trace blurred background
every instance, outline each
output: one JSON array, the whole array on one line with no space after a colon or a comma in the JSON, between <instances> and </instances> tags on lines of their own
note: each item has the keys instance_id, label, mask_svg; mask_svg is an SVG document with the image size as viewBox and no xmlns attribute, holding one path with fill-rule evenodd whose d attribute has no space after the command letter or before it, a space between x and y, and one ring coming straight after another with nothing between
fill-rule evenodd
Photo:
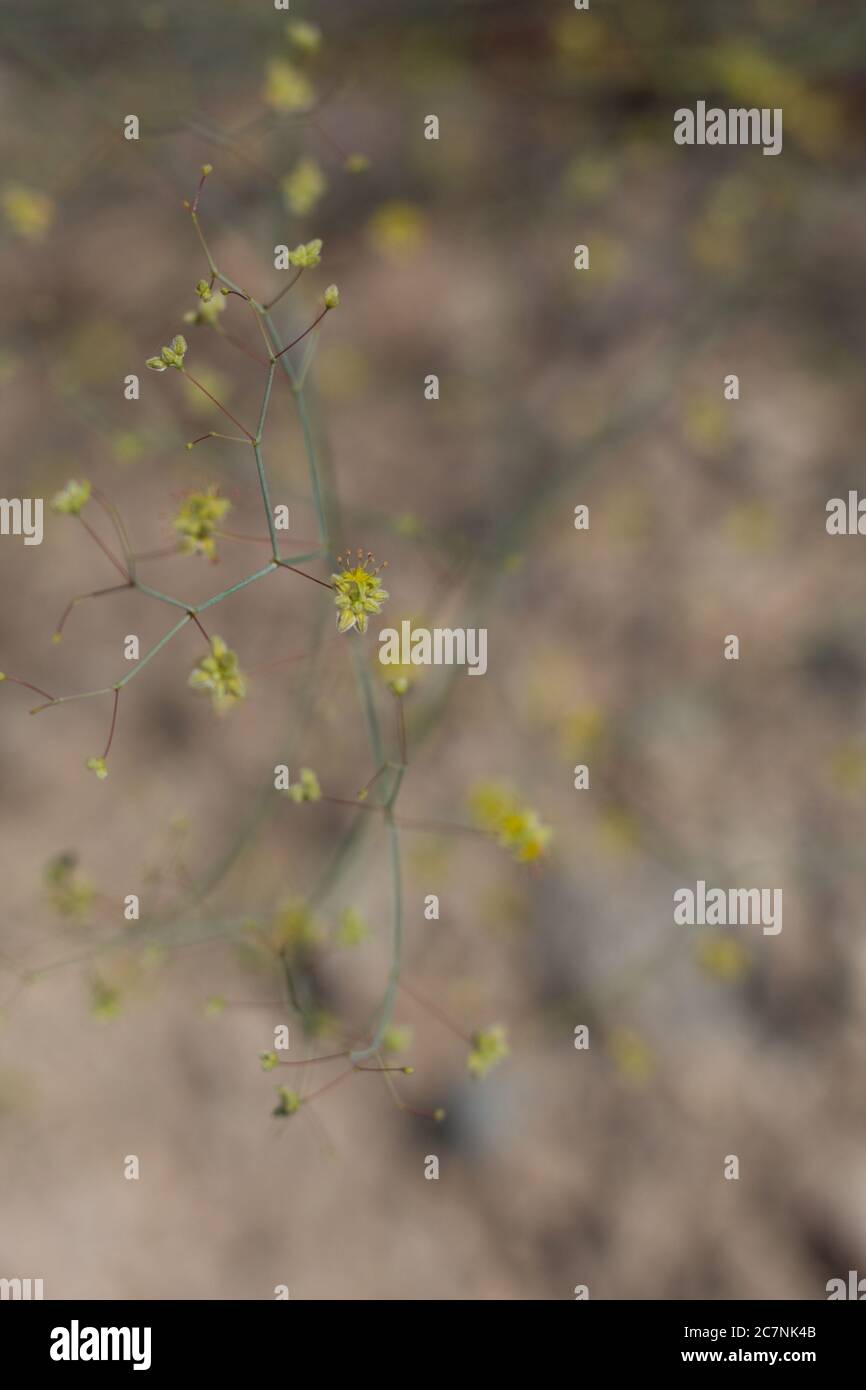
<instances>
[{"instance_id":1,"label":"blurred background","mask_svg":"<svg viewBox=\"0 0 866 1390\"><path fill-rule=\"evenodd\" d=\"M865 12L833 0L600 4L578 13L568 0L297 0L287 15L265 0L5 2L0 29L3 496L49 498L71 478L87 478L120 508L138 552L172 545L171 519L187 491L217 484L233 506L217 564L179 554L141 563L148 584L196 603L263 564L261 506L249 452L219 438L185 450L221 418L177 373L149 374L143 361L183 330L191 372L251 427L263 380L253 315L232 297L210 327L188 323L206 265L183 205L209 161L201 218L219 268L260 299L282 288L272 248L322 237L324 258L274 311L285 343L305 329L332 280L343 301L323 326L309 377L309 406L334 538L387 558L388 605L365 639L336 636L328 591L282 572L234 595L209 616L251 675L249 698L221 719L185 683L203 642L186 628L124 690L105 782L83 766L106 743L110 698L27 714L36 697L7 681L0 691L3 911L0 926L0 1276L43 1278L46 1297L270 1299L277 1284L306 1299L570 1299L579 1283L595 1298L824 1298L827 1279L866 1270L864 841L866 794L864 562L861 539L826 535L825 502L863 485ZM351 802L373 772L352 653L368 664L388 757L399 755L394 702L375 657L377 629L401 620L488 628L487 676L422 667L404 699L410 765L399 798L406 959L389 1043L403 1105L448 1112L441 1125L399 1109L381 1077L353 1073L292 1117L273 1117L277 1085L298 1072L260 1069L278 1023L291 1025L291 1058L339 1051L365 1035L388 973L391 898L382 818L331 802L298 807L273 791L273 766L314 767L328 795ZM47 512L42 546L0 538L0 669L55 693L100 688L124 675L123 637L154 643L175 620L169 607L131 592L78 604L57 646L50 639L68 599L118 580L75 518ZM318 543L305 452L292 392L278 379L264 447L274 501L290 506L293 553ZM784 890L784 931L673 927L672 893L696 882ZM784 108L784 149L675 147L672 112L697 102ZM472 788L501 781L553 831L545 863L530 869L470 826ZM511 1054L479 1081L467 1072L468 1037L496 1023L506 1028ZM305 1094L341 1075L342 1061L306 1069ZM290 966L298 1014L270 948L277 939ZM141 895L141 923L124 922L123 901ZM725 635L740 636L740 662L722 660ZM576 244L590 246L590 271L574 271ZM141 400L123 398L130 372L141 375ZM573 789L576 764L590 766L590 789ZM740 400L723 399L727 374L739 374ZM128 114L140 117L139 141L122 138ZM574 530L576 505L590 507L589 531ZM724 1180L726 1155L739 1156L740 1180Z\"/></svg>"}]
</instances>

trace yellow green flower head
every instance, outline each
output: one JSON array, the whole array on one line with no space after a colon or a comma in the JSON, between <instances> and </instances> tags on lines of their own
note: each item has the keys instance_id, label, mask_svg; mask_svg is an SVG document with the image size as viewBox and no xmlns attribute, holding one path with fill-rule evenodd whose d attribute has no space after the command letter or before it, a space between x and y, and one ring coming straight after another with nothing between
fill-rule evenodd
<instances>
[{"instance_id":1,"label":"yellow green flower head","mask_svg":"<svg viewBox=\"0 0 866 1390\"><path fill-rule=\"evenodd\" d=\"M500 1025L494 1025L486 1029L476 1031L471 1038L471 1048L467 1060L467 1068L473 1079L482 1079L490 1069L506 1058L510 1051L507 1041L505 1029Z\"/></svg>"},{"instance_id":2,"label":"yellow green flower head","mask_svg":"<svg viewBox=\"0 0 866 1390\"><path fill-rule=\"evenodd\" d=\"M290 785L285 794L298 803L316 801L320 800L322 795L319 779L314 771L308 768L302 768L299 775L299 781Z\"/></svg>"},{"instance_id":3,"label":"yellow green flower head","mask_svg":"<svg viewBox=\"0 0 866 1390\"><path fill-rule=\"evenodd\" d=\"M406 1053L411 1046L413 1034L410 1027L392 1025L384 1030L381 1041L381 1050L385 1055L394 1056Z\"/></svg>"},{"instance_id":4,"label":"yellow green flower head","mask_svg":"<svg viewBox=\"0 0 866 1390\"><path fill-rule=\"evenodd\" d=\"M224 1012L227 1002L224 996L219 995L215 995L208 998L205 1004L205 1014L209 1017L215 1017L220 1015Z\"/></svg>"},{"instance_id":5,"label":"yellow green flower head","mask_svg":"<svg viewBox=\"0 0 866 1390\"><path fill-rule=\"evenodd\" d=\"M296 111L311 106L315 99L314 88L306 76L291 62L282 58L276 58L268 62L263 97L266 105L277 111Z\"/></svg>"},{"instance_id":6,"label":"yellow green flower head","mask_svg":"<svg viewBox=\"0 0 866 1390\"><path fill-rule=\"evenodd\" d=\"M528 863L536 861L544 855L553 832L542 823L537 813L531 808L522 806L509 788L495 783L477 785L470 794L469 801L476 822L480 828L495 836L498 846L509 851L517 862Z\"/></svg>"},{"instance_id":7,"label":"yellow green flower head","mask_svg":"<svg viewBox=\"0 0 866 1390\"><path fill-rule=\"evenodd\" d=\"M710 975L726 983L738 983L749 971L752 964L752 958L748 949L736 937L723 933L714 933L704 936L697 946L696 955L699 965Z\"/></svg>"},{"instance_id":8,"label":"yellow green flower head","mask_svg":"<svg viewBox=\"0 0 866 1390\"><path fill-rule=\"evenodd\" d=\"M181 335L176 335L169 346L162 346L160 356L147 359L146 366L155 371L164 371L170 367L180 370L183 369L184 358L188 348L185 338Z\"/></svg>"},{"instance_id":9,"label":"yellow green flower head","mask_svg":"<svg viewBox=\"0 0 866 1390\"><path fill-rule=\"evenodd\" d=\"M288 211L297 216L304 216L310 214L318 204L327 188L327 180L317 162L309 157L298 161L292 170L281 179L280 186L284 202Z\"/></svg>"},{"instance_id":10,"label":"yellow green flower head","mask_svg":"<svg viewBox=\"0 0 866 1390\"><path fill-rule=\"evenodd\" d=\"M264 1052L260 1054L260 1061L263 1071L272 1071L278 1064L278 1059L276 1053L272 1052Z\"/></svg>"},{"instance_id":11,"label":"yellow green flower head","mask_svg":"<svg viewBox=\"0 0 866 1390\"><path fill-rule=\"evenodd\" d=\"M319 49L322 39L321 29L316 25L310 22L302 20L289 21L286 27L286 32L289 42L300 51L312 53Z\"/></svg>"},{"instance_id":12,"label":"yellow green flower head","mask_svg":"<svg viewBox=\"0 0 866 1390\"><path fill-rule=\"evenodd\" d=\"M381 603L390 596L380 585L379 574L386 562L377 569L367 567L374 565L374 557L369 551L365 559L363 550L358 550L355 556L337 557L338 564L347 566L338 573L332 574L331 579L335 592L334 602L338 610L337 627L339 632L345 632L355 627L362 633L366 631L369 613L378 614L381 610ZM356 560L355 565L351 564L352 559Z\"/></svg>"},{"instance_id":13,"label":"yellow green flower head","mask_svg":"<svg viewBox=\"0 0 866 1390\"><path fill-rule=\"evenodd\" d=\"M119 990L110 985L99 977L95 977L91 982L90 993L90 1011L93 1017L101 1021L109 1021L119 1015L121 1011L121 999Z\"/></svg>"},{"instance_id":14,"label":"yellow green flower head","mask_svg":"<svg viewBox=\"0 0 866 1390\"><path fill-rule=\"evenodd\" d=\"M273 920L270 936L274 950L291 954L311 948L320 940L319 927L305 904L290 901L283 904L278 910Z\"/></svg>"},{"instance_id":15,"label":"yellow green flower head","mask_svg":"<svg viewBox=\"0 0 866 1390\"><path fill-rule=\"evenodd\" d=\"M246 682L239 668L237 656L219 636L212 636L210 653L197 664L190 675L188 683L194 690L210 695L214 709L221 714L246 696Z\"/></svg>"},{"instance_id":16,"label":"yellow green flower head","mask_svg":"<svg viewBox=\"0 0 866 1390\"><path fill-rule=\"evenodd\" d=\"M288 260L291 265L304 268L314 268L320 264L323 244L322 239L314 239L305 244L301 243L292 251L288 252Z\"/></svg>"},{"instance_id":17,"label":"yellow green flower head","mask_svg":"<svg viewBox=\"0 0 866 1390\"><path fill-rule=\"evenodd\" d=\"M348 155L344 166L347 172L354 173L363 173L370 167L370 159L364 154L355 152Z\"/></svg>"},{"instance_id":18,"label":"yellow green flower head","mask_svg":"<svg viewBox=\"0 0 866 1390\"><path fill-rule=\"evenodd\" d=\"M2 192L2 208L6 219L15 232L26 240L37 241L42 240L54 219L55 213L55 206L51 198L43 193L18 184L9 183L4 186Z\"/></svg>"},{"instance_id":19,"label":"yellow green flower head","mask_svg":"<svg viewBox=\"0 0 866 1390\"><path fill-rule=\"evenodd\" d=\"M202 279L197 282L195 289L197 295L202 301L207 302L211 300L212 296L212 289L210 283L206 280Z\"/></svg>"},{"instance_id":20,"label":"yellow green flower head","mask_svg":"<svg viewBox=\"0 0 866 1390\"><path fill-rule=\"evenodd\" d=\"M344 948L353 948L364 944L369 938L369 934L363 918L355 908L348 908L342 913L336 936L336 946Z\"/></svg>"},{"instance_id":21,"label":"yellow green flower head","mask_svg":"<svg viewBox=\"0 0 866 1390\"><path fill-rule=\"evenodd\" d=\"M86 760L85 767L96 774L97 779L101 780L105 780L108 775L107 765L104 757L91 757Z\"/></svg>"},{"instance_id":22,"label":"yellow green flower head","mask_svg":"<svg viewBox=\"0 0 866 1390\"><path fill-rule=\"evenodd\" d=\"M192 492L185 497L172 521L172 526L179 536L179 548L182 554L204 553L211 561L216 559L215 531L231 508L231 501L220 496L217 485L211 485L206 492Z\"/></svg>"},{"instance_id":23,"label":"yellow green flower head","mask_svg":"<svg viewBox=\"0 0 866 1390\"><path fill-rule=\"evenodd\" d=\"M56 911L62 915L72 917L86 915L94 900L94 890L89 880L78 871L76 856L65 853L57 856L50 861L44 872L49 900Z\"/></svg>"},{"instance_id":24,"label":"yellow green flower head","mask_svg":"<svg viewBox=\"0 0 866 1390\"><path fill-rule=\"evenodd\" d=\"M277 1092L278 1098L278 1104L272 1112L274 1116L287 1116L297 1113L302 1103L302 1098L294 1091L286 1087L280 1087Z\"/></svg>"},{"instance_id":25,"label":"yellow green flower head","mask_svg":"<svg viewBox=\"0 0 866 1390\"><path fill-rule=\"evenodd\" d=\"M78 515L91 496L91 485L89 481L78 481L71 478L62 490L58 491L50 501L51 508L58 513Z\"/></svg>"},{"instance_id":26,"label":"yellow green flower head","mask_svg":"<svg viewBox=\"0 0 866 1390\"><path fill-rule=\"evenodd\" d=\"M326 308L330 310L336 308L340 302L340 294L337 284L331 284L326 289L323 296L323 301Z\"/></svg>"},{"instance_id":27,"label":"yellow green flower head","mask_svg":"<svg viewBox=\"0 0 866 1390\"><path fill-rule=\"evenodd\" d=\"M226 302L222 295L216 296L211 293L207 298L202 298L195 308L184 313L183 318L184 323L194 326L209 327L216 326L219 316L225 310Z\"/></svg>"}]
</instances>

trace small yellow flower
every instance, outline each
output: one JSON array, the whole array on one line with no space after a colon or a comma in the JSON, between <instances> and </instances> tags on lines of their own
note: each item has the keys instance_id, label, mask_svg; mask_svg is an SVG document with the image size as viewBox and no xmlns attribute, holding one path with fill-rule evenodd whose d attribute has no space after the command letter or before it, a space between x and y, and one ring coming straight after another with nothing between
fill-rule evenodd
<instances>
[{"instance_id":1,"label":"small yellow flower","mask_svg":"<svg viewBox=\"0 0 866 1390\"><path fill-rule=\"evenodd\" d=\"M163 346L160 355L147 359L146 364L149 369L156 371L165 371L169 366L178 370L183 370L184 357L188 349L186 341L182 335L176 335L169 346Z\"/></svg>"},{"instance_id":2,"label":"small yellow flower","mask_svg":"<svg viewBox=\"0 0 866 1390\"><path fill-rule=\"evenodd\" d=\"M278 1059L276 1053L272 1052L264 1052L260 1054L260 1061L263 1071L272 1071L278 1064Z\"/></svg>"},{"instance_id":3,"label":"small yellow flower","mask_svg":"<svg viewBox=\"0 0 866 1390\"><path fill-rule=\"evenodd\" d=\"M98 780L105 780L108 775L107 765L104 757L89 757L86 761L85 765L87 769L95 773Z\"/></svg>"},{"instance_id":4,"label":"small yellow flower","mask_svg":"<svg viewBox=\"0 0 866 1390\"><path fill-rule=\"evenodd\" d=\"M279 1102L273 1111L273 1115L282 1117L294 1114L299 1110L303 1099L294 1091L286 1087L279 1087L277 1093Z\"/></svg>"},{"instance_id":5,"label":"small yellow flower","mask_svg":"<svg viewBox=\"0 0 866 1390\"><path fill-rule=\"evenodd\" d=\"M507 1041L505 1029L500 1025L494 1025L486 1029L473 1032L471 1039L471 1048L467 1060L467 1068L473 1079L482 1079L490 1069L506 1058L510 1051Z\"/></svg>"},{"instance_id":6,"label":"small yellow flower","mask_svg":"<svg viewBox=\"0 0 866 1390\"><path fill-rule=\"evenodd\" d=\"M323 296L323 301L326 308L330 310L336 308L340 302L340 294L337 284L331 284L326 289Z\"/></svg>"},{"instance_id":7,"label":"small yellow flower","mask_svg":"<svg viewBox=\"0 0 866 1390\"><path fill-rule=\"evenodd\" d=\"M290 785L285 793L289 798L298 803L316 801L321 800L322 793L318 777L312 769L302 768L299 775L299 781Z\"/></svg>"},{"instance_id":8,"label":"small yellow flower","mask_svg":"<svg viewBox=\"0 0 866 1390\"><path fill-rule=\"evenodd\" d=\"M318 163L310 158L303 158L281 179L280 187L285 205L288 211L297 216L304 216L310 214L318 204L327 189L327 180Z\"/></svg>"},{"instance_id":9,"label":"small yellow flower","mask_svg":"<svg viewBox=\"0 0 866 1390\"><path fill-rule=\"evenodd\" d=\"M294 266L304 268L314 268L320 264L323 242L319 237L305 244L301 243L292 251L288 253L289 263Z\"/></svg>"},{"instance_id":10,"label":"small yellow flower","mask_svg":"<svg viewBox=\"0 0 866 1390\"><path fill-rule=\"evenodd\" d=\"M356 174L366 172L370 166L370 159L365 155L355 151L347 156L345 162L344 167L347 172Z\"/></svg>"},{"instance_id":11,"label":"small yellow flower","mask_svg":"<svg viewBox=\"0 0 866 1390\"><path fill-rule=\"evenodd\" d=\"M292 63L286 59L277 57L271 60L267 66L263 99L266 105L277 111L297 111L312 105L315 99L315 93L312 85L306 76Z\"/></svg>"},{"instance_id":12,"label":"small yellow flower","mask_svg":"<svg viewBox=\"0 0 866 1390\"><path fill-rule=\"evenodd\" d=\"M319 49L322 39L322 32L318 25L303 20L293 20L286 25L286 34L290 43L301 52L312 53Z\"/></svg>"},{"instance_id":13,"label":"small yellow flower","mask_svg":"<svg viewBox=\"0 0 866 1390\"><path fill-rule=\"evenodd\" d=\"M355 908L348 908L342 914L334 943L339 947L346 948L357 947L365 943L369 938L369 932L360 913Z\"/></svg>"},{"instance_id":14,"label":"small yellow flower","mask_svg":"<svg viewBox=\"0 0 866 1390\"><path fill-rule=\"evenodd\" d=\"M542 823L537 813L532 808L521 806L511 789L496 782L475 786L468 799L476 821L480 828L495 836L500 847L509 851L518 863L530 863L544 856L553 831Z\"/></svg>"},{"instance_id":15,"label":"small yellow flower","mask_svg":"<svg viewBox=\"0 0 866 1390\"><path fill-rule=\"evenodd\" d=\"M381 1050L383 1054L394 1056L406 1053L412 1044L413 1033L410 1027L392 1025L384 1030L381 1041Z\"/></svg>"},{"instance_id":16,"label":"small yellow flower","mask_svg":"<svg viewBox=\"0 0 866 1390\"><path fill-rule=\"evenodd\" d=\"M218 713L222 713L244 698L246 694L246 682L239 668L237 656L219 636L212 636L210 654L202 659L191 672L188 683L195 690L210 695L213 707Z\"/></svg>"},{"instance_id":17,"label":"small yellow flower","mask_svg":"<svg viewBox=\"0 0 866 1390\"><path fill-rule=\"evenodd\" d=\"M63 514L78 515L91 495L91 485L89 481L79 481L72 479L59 491L51 498L50 505L53 511Z\"/></svg>"},{"instance_id":18,"label":"small yellow flower","mask_svg":"<svg viewBox=\"0 0 866 1390\"><path fill-rule=\"evenodd\" d=\"M729 934L720 932L706 935L699 941L696 951L696 957L699 964L708 974L726 983L736 983L748 973L752 962L751 954L745 945L735 937Z\"/></svg>"},{"instance_id":19,"label":"small yellow flower","mask_svg":"<svg viewBox=\"0 0 866 1390\"><path fill-rule=\"evenodd\" d=\"M274 917L270 933L270 939L274 950L292 955L310 950L319 942L321 933L318 925L305 904L291 901L282 904Z\"/></svg>"},{"instance_id":20,"label":"small yellow flower","mask_svg":"<svg viewBox=\"0 0 866 1390\"><path fill-rule=\"evenodd\" d=\"M4 186L2 193L2 208L6 219L15 232L26 240L41 241L54 219L55 207L51 198L45 194L22 185L10 183Z\"/></svg>"},{"instance_id":21,"label":"small yellow flower","mask_svg":"<svg viewBox=\"0 0 866 1390\"><path fill-rule=\"evenodd\" d=\"M373 248L390 257L409 256L419 248L425 237L425 221L422 212L414 205L399 200L382 204L372 216L367 226L368 238Z\"/></svg>"},{"instance_id":22,"label":"small yellow flower","mask_svg":"<svg viewBox=\"0 0 866 1390\"><path fill-rule=\"evenodd\" d=\"M207 298L202 298L196 307L184 313L183 318L184 323L194 326L207 327L215 327L221 314L226 306L226 299L221 295L211 295Z\"/></svg>"},{"instance_id":23,"label":"small yellow flower","mask_svg":"<svg viewBox=\"0 0 866 1390\"><path fill-rule=\"evenodd\" d=\"M219 995L209 996L205 1003L204 1010L207 1017L215 1017L220 1015L224 1012L227 1002L224 996Z\"/></svg>"},{"instance_id":24,"label":"small yellow flower","mask_svg":"<svg viewBox=\"0 0 866 1390\"><path fill-rule=\"evenodd\" d=\"M217 485L211 485L206 492L192 492L185 497L172 521L173 528L179 535L179 550L184 554L204 553L212 562L216 559L215 531L232 506L229 500L220 496Z\"/></svg>"},{"instance_id":25,"label":"small yellow flower","mask_svg":"<svg viewBox=\"0 0 866 1390\"><path fill-rule=\"evenodd\" d=\"M356 557L347 556L345 562L342 556L337 557L338 564L347 564L346 568L330 576L335 590L335 604L338 610L337 627L339 632L345 632L355 627L362 633L366 631L369 613L378 614L381 610L381 605L390 595L380 586L379 573L384 564L377 569L367 569L375 562L372 553L368 552L365 559L363 550L359 550ZM352 558L356 558L356 563L349 567Z\"/></svg>"}]
</instances>

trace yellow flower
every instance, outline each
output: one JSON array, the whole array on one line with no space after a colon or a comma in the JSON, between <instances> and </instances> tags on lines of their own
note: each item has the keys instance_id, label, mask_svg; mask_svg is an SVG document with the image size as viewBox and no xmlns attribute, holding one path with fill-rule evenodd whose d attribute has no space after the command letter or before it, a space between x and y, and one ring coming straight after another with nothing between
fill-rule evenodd
<instances>
[{"instance_id":1,"label":"yellow flower","mask_svg":"<svg viewBox=\"0 0 866 1390\"><path fill-rule=\"evenodd\" d=\"M508 1056L510 1051L507 1041L505 1029L500 1025L493 1025L487 1029L475 1031L471 1038L471 1049L467 1059L467 1068L473 1079L482 1079L490 1069Z\"/></svg>"},{"instance_id":2,"label":"yellow flower","mask_svg":"<svg viewBox=\"0 0 866 1390\"><path fill-rule=\"evenodd\" d=\"M367 569L374 561L373 555L369 551L365 560L363 551L359 550L357 554L357 564L331 576L335 591L335 604L338 610L337 627L339 632L345 632L355 627L362 633L366 631L369 613L378 614L381 610L381 603L390 596L380 585L379 574L384 564L377 569ZM337 556L338 565L344 563L343 556ZM353 557L346 556L347 565Z\"/></svg>"},{"instance_id":3,"label":"yellow flower","mask_svg":"<svg viewBox=\"0 0 866 1390\"><path fill-rule=\"evenodd\" d=\"M319 202L327 188L327 180L319 165L314 159L305 158L298 161L291 171L282 178L280 186L284 202L288 211L298 216L303 216L312 212Z\"/></svg>"},{"instance_id":4,"label":"yellow flower","mask_svg":"<svg viewBox=\"0 0 866 1390\"><path fill-rule=\"evenodd\" d=\"M400 256L412 254L423 242L425 231L424 216L416 206L405 202L393 201L380 206L369 221L367 229L369 240L374 248L389 256Z\"/></svg>"},{"instance_id":5,"label":"yellow flower","mask_svg":"<svg viewBox=\"0 0 866 1390\"><path fill-rule=\"evenodd\" d=\"M182 554L204 553L212 562L216 559L215 531L231 508L229 500L220 496L217 485L211 485L206 492L196 492L188 494L181 504L172 522L173 528L180 536L179 548Z\"/></svg>"},{"instance_id":6,"label":"yellow flower","mask_svg":"<svg viewBox=\"0 0 866 1390\"><path fill-rule=\"evenodd\" d=\"M308 950L317 944L320 938L320 930L309 910L303 903L288 901L279 908L273 920L270 936L273 947L277 952L285 952L291 955Z\"/></svg>"},{"instance_id":7,"label":"yellow flower","mask_svg":"<svg viewBox=\"0 0 866 1390\"><path fill-rule=\"evenodd\" d=\"M277 1093L279 1102L273 1111L273 1115L282 1117L291 1115L299 1111L303 1099L294 1091L286 1087L280 1087Z\"/></svg>"},{"instance_id":8,"label":"yellow flower","mask_svg":"<svg viewBox=\"0 0 866 1390\"><path fill-rule=\"evenodd\" d=\"M263 1071L272 1071L278 1064L278 1059L276 1053L272 1052L264 1052L260 1054L260 1062Z\"/></svg>"},{"instance_id":9,"label":"yellow flower","mask_svg":"<svg viewBox=\"0 0 866 1390\"><path fill-rule=\"evenodd\" d=\"M2 193L2 208L6 219L16 233L27 240L41 241L54 219L55 209L53 201L45 194L19 184L9 183L4 186Z\"/></svg>"},{"instance_id":10,"label":"yellow flower","mask_svg":"<svg viewBox=\"0 0 866 1390\"><path fill-rule=\"evenodd\" d=\"M313 268L321 263L322 239L316 238L305 244L301 243L292 251L288 252L288 260L291 265L304 268Z\"/></svg>"},{"instance_id":11,"label":"yellow flower","mask_svg":"<svg viewBox=\"0 0 866 1390\"><path fill-rule=\"evenodd\" d=\"M286 34L290 43L300 51L307 53L317 52L321 44L322 36L321 29L316 25L310 22L302 20L293 20L286 25Z\"/></svg>"},{"instance_id":12,"label":"yellow flower","mask_svg":"<svg viewBox=\"0 0 866 1390\"><path fill-rule=\"evenodd\" d=\"M108 775L108 770L104 757L89 757L86 761L85 765L88 770L93 771L99 780L105 780Z\"/></svg>"},{"instance_id":13,"label":"yellow flower","mask_svg":"<svg viewBox=\"0 0 866 1390\"><path fill-rule=\"evenodd\" d=\"M173 340L171 346L163 346L160 355L147 359L146 366L152 370L161 372L171 367L179 370L183 370L184 357L189 347L182 335L176 335Z\"/></svg>"},{"instance_id":14,"label":"yellow flower","mask_svg":"<svg viewBox=\"0 0 866 1390\"><path fill-rule=\"evenodd\" d=\"M237 656L220 637L214 635L211 639L211 652L198 663L190 675L188 683L195 690L210 695L214 709L221 714L246 696L246 683L239 668Z\"/></svg>"},{"instance_id":15,"label":"yellow flower","mask_svg":"<svg viewBox=\"0 0 866 1390\"><path fill-rule=\"evenodd\" d=\"M318 801L322 795L319 779L314 771L308 768L301 768L299 776L299 781L290 785L284 793L297 803Z\"/></svg>"},{"instance_id":16,"label":"yellow flower","mask_svg":"<svg viewBox=\"0 0 866 1390\"><path fill-rule=\"evenodd\" d=\"M297 111L313 105L315 97L314 90L309 80L294 64L284 58L274 58L267 65L263 99L266 105L277 111Z\"/></svg>"},{"instance_id":17,"label":"yellow flower","mask_svg":"<svg viewBox=\"0 0 866 1390\"><path fill-rule=\"evenodd\" d=\"M532 808L521 806L511 789L496 782L478 785L470 792L469 800L476 822L480 828L495 836L500 847L509 851L517 862L526 863L535 861L542 857L551 839L552 831L542 823L537 813Z\"/></svg>"},{"instance_id":18,"label":"yellow flower","mask_svg":"<svg viewBox=\"0 0 866 1390\"><path fill-rule=\"evenodd\" d=\"M343 913L341 917L335 940L336 945L343 948L353 948L364 944L369 938L369 932L360 913L355 908L348 908Z\"/></svg>"},{"instance_id":19,"label":"yellow flower","mask_svg":"<svg viewBox=\"0 0 866 1390\"><path fill-rule=\"evenodd\" d=\"M91 484L87 480L80 482L71 478L62 490L58 491L51 499L50 505L53 510L62 514L78 515L91 495Z\"/></svg>"},{"instance_id":20,"label":"yellow flower","mask_svg":"<svg viewBox=\"0 0 866 1390\"><path fill-rule=\"evenodd\" d=\"M324 307L330 310L336 308L340 302L340 294L337 284L331 284L326 289L323 296Z\"/></svg>"},{"instance_id":21,"label":"yellow flower","mask_svg":"<svg viewBox=\"0 0 866 1390\"><path fill-rule=\"evenodd\" d=\"M698 963L707 973L726 983L736 983L748 973L752 960L749 950L736 937L720 932L706 935L698 942L696 953Z\"/></svg>"},{"instance_id":22,"label":"yellow flower","mask_svg":"<svg viewBox=\"0 0 866 1390\"><path fill-rule=\"evenodd\" d=\"M211 294L207 297L201 296L195 308L184 313L183 318L184 323L194 326L215 327L219 317L226 307L226 300L222 294L216 295Z\"/></svg>"}]
</instances>

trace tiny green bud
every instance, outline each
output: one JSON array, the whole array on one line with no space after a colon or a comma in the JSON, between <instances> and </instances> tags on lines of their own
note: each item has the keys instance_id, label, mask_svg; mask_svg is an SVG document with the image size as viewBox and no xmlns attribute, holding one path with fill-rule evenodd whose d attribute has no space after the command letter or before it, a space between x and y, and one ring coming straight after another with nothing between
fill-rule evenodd
<instances>
[{"instance_id":1,"label":"tiny green bud","mask_svg":"<svg viewBox=\"0 0 866 1390\"><path fill-rule=\"evenodd\" d=\"M201 166L201 171L202 175L206 177L210 175L213 171L213 167L210 163L206 163Z\"/></svg>"},{"instance_id":2,"label":"tiny green bud","mask_svg":"<svg viewBox=\"0 0 866 1390\"><path fill-rule=\"evenodd\" d=\"M326 288L324 295L324 304L327 309L332 309L338 306L340 302L340 297L339 290L336 284L332 284Z\"/></svg>"},{"instance_id":3,"label":"tiny green bud","mask_svg":"<svg viewBox=\"0 0 866 1390\"><path fill-rule=\"evenodd\" d=\"M91 757L86 760L85 766L88 770L93 771L99 780L105 780L108 775L107 765L104 757Z\"/></svg>"}]
</instances>

